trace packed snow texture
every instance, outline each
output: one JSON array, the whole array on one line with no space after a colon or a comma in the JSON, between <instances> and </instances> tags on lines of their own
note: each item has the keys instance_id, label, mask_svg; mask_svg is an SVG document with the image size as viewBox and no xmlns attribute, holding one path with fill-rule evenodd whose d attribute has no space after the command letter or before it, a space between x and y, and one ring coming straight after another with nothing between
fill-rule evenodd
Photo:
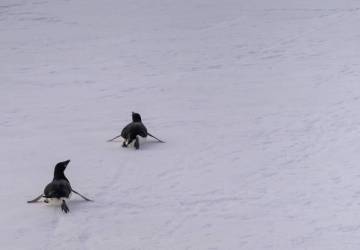
<instances>
[{"instance_id":1,"label":"packed snow texture","mask_svg":"<svg viewBox=\"0 0 360 250\"><path fill-rule=\"evenodd\" d=\"M55 249L190 250L334 249L358 249L360 244L360 28L360 1L348 0L311 1L307 0L138 0L58 0L0 0L0 177L0 247L7 250L28 249ZM63 214L58 207L25 203L41 193L52 177L55 163L72 159L65 173L76 190L95 200L90 204L74 194L69 202L70 214ZM131 120L131 111L139 112L150 133L166 141L164 145L151 139L138 150L122 148L120 142L107 143Z\"/></svg>"}]
</instances>

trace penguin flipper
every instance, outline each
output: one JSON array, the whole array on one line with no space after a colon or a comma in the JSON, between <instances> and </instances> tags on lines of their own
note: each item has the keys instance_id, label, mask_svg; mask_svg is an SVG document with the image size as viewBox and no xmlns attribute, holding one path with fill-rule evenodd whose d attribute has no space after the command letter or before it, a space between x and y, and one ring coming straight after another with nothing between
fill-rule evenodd
<instances>
[{"instance_id":1,"label":"penguin flipper","mask_svg":"<svg viewBox=\"0 0 360 250\"><path fill-rule=\"evenodd\" d=\"M88 198L76 191L72 189L72 193L73 192L81 197L85 200L90 202L94 201Z\"/></svg>"},{"instance_id":2,"label":"penguin flipper","mask_svg":"<svg viewBox=\"0 0 360 250\"><path fill-rule=\"evenodd\" d=\"M43 199L43 194L40 195L32 200L26 202L29 203L33 203L38 202L42 197Z\"/></svg>"},{"instance_id":3,"label":"penguin flipper","mask_svg":"<svg viewBox=\"0 0 360 250\"><path fill-rule=\"evenodd\" d=\"M118 138L122 136L121 134L111 139L107 140L107 142L111 142Z\"/></svg>"},{"instance_id":4,"label":"penguin flipper","mask_svg":"<svg viewBox=\"0 0 360 250\"><path fill-rule=\"evenodd\" d=\"M161 143L165 143L165 142L159 139L148 132L147 131L147 135L148 135L153 138L157 140L157 141Z\"/></svg>"}]
</instances>

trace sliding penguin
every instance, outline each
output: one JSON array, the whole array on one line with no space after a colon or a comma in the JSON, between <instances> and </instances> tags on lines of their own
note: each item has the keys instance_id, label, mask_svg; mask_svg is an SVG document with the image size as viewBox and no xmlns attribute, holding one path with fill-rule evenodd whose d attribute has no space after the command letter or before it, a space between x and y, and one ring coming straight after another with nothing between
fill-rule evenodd
<instances>
[{"instance_id":1,"label":"sliding penguin","mask_svg":"<svg viewBox=\"0 0 360 250\"><path fill-rule=\"evenodd\" d=\"M61 203L61 209L66 213L70 211L65 201L70 198L72 191L87 201L92 201L74 190L72 188L69 181L64 174L66 168L70 161L70 160L61 162L57 163L54 170L54 177L52 181L44 188L44 193L32 200L27 203L33 203L38 201L42 198L44 198L44 202L52 204Z\"/></svg>"},{"instance_id":2,"label":"sliding penguin","mask_svg":"<svg viewBox=\"0 0 360 250\"><path fill-rule=\"evenodd\" d=\"M121 146L126 147L129 145L133 142L134 142L134 147L139 150L140 144L140 138L147 138L145 137L150 136L152 137L160 142L164 143L163 141L150 134L145 126L142 122L140 114L133 112L132 113L132 122L125 126L122 131L121 134L112 139L111 139L107 141L112 141L116 139L117 138L122 137L124 140L123 145Z\"/></svg>"}]
</instances>

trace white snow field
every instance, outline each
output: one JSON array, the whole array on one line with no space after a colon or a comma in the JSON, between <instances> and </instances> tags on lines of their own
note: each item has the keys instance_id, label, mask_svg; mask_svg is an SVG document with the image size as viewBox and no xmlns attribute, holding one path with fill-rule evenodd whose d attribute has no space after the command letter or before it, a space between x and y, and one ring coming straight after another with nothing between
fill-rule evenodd
<instances>
[{"instance_id":1,"label":"white snow field","mask_svg":"<svg viewBox=\"0 0 360 250\"><path fill-rule=\"evenodd\" d=\"M248 250L360 249L360 28L360 2L356 0L271 0L61 0L0 0L0 247L5 250L101 249L142 250ZM39 195L52 177L55 163L71 158L66 174L74 189L95 200L91 204L74 195L69 203L70 213L65 215L59 208L39 203L27 205L26 201ZM138 150L121 148L121 142L108 143L131 119L131 111L139 111L149 131L167 142L163 144L150 140Z\"/></svg>"}]
</instances>

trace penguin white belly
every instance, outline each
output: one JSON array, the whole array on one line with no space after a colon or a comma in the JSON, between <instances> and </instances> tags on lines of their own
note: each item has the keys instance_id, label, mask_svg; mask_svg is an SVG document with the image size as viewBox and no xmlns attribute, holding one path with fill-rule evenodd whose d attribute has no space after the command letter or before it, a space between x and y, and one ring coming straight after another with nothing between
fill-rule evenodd
<instances>
[{"instance_id":1,"label":"penguin white belly","mask_svg":"<svg viewBox=\"0 0 360 250\"><path fill-rule=\"evenodd\" d=\"M147 137L138 136L138 138L140 145L142 145L146 143L147 139Z\"/></svg>"},{"instance_id":2,"label":"penguin white belly","mask_svg":"<svg viewBox=\"0 0 360 250\"><path fill-rule=\"evenodd\" d=\"M66 203L70 198L71 196L71 192L68 198L45 198L44 201L47 205L52 206L60 206L62 203L64 199Z\"/></svg>"},{"instance_id":3,"label":"penguin white belly","mask_svg":"<svg viewBox=\"0 0 360 250\"><path fill-rule=\"evenodd\" d=\"M147 137L137 136L140 146L146 143L147 139ZM128 147L132 147L133 148L135 144L135 140L132 140L134 141L129 144L128 143Z\"/></svg>"}]
</instances>

